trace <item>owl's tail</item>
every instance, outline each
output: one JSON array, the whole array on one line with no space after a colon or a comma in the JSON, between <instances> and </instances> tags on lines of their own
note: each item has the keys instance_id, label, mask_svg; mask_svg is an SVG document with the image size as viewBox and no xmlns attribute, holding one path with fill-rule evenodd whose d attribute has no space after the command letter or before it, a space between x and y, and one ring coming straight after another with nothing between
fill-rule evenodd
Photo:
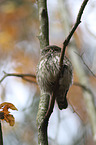
<instances>
[{"instance_id":1,"label":"owl's tail","mask_svg":"<svg viewBox=\"0 0 96 145\"><path fill-rule=\"evenodd\" d=\"M64 91L63 93L59 93L61 94L56 97L56 101L60 110L65 109L69 106L68 105L67 98L66 98L68 90Z\"/></svg>"}]
</instances>

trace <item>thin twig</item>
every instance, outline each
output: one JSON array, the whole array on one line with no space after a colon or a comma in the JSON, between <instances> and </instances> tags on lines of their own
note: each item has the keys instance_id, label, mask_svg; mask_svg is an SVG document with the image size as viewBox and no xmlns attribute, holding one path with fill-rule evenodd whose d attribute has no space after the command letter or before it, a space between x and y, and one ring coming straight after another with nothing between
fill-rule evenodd
<instances>
[{"instance_id":1,"label":"thin twig","mask_svg":"<svg viewBox=\"0 0 96 145\"><path fill-rule=\"evenodd\" d=\"M59 70L59 73L57 77L57 79L55 83L54 89L50 100L48 109L44 118L45 119L43 120L48 122L51 115L53 111L54 106L56 97L55 97L58 91L59 85L60 76L61 72Z\"/></svg>"},{"instance_id":2,"label":"thin twig","mask_svg":"<svg viewBox=\"0 0 96 145\"><path fill-rule=\"evenodd\" d=\"M53 93L52 96L50 98L49 106L44 118L45 123L47 120L47 123L53 111L54 106L55 102L55 95Z\"/></svg>"},{"instance_id":3,"label":"thin twig","mask_svg":"<svg viewBox=\"0 0 96 145\"><path fill-rule=\"evenodd\" d=\"M32 83L34 83L37 84L37 82L36 82L36 76L32 74L17 74L17 73L7 73L3 71L4 72L4 76L1 78L0 83L2 82L5 78L9 76L19 77L22 78L22 79ZM30 80L31 77L33 80ZM29 77L27 78L27 77ZM29 78L29 79L28 79Z\"/></svg>"},{"instance_id":4,"label":"thin twig","mask_svg":"<svg viewBox=\"0 0 96 145\"><path fill-rule=\"evenodd\" d=\"M83 54L85 53L82 53L81 55L76 52L75 52L81 59L83 63L87 68L92 75L96 78L96 76L89 67L85 62L83 58Z\"/></svg>"},{"instance_id":5,"label":"thin twig","mask_svg":"<svg viewBox=\"0 0 96 145\"><path fill-rule=\"evenodd\" d=\"M3 140L2 131L1 120L0 122L0 145L3 145Z\"/></svg>"},{"instance_id":6,"label":"thin twig","mask_svg":"<svg viewBox=\"0 0 96 145\"><path fill-rule=\"evenodd\" d=\"M74 25L69 34L63 43L63 47L61 51L60 61L59 65L60 63L60 67L62 67L63 62L65 53L65 50L67 46L68 45L70 40L78 26L81 22L81 17L83 13L84 9L87 4L87 2L90 0L84 0L80 8L76 21Z\"/></svg>"},{"instance_id":7,"label":"thin twig","mask_svg":"<svg viewBox=\"0 0 96 145\"><path fill-rule=\"evenodd\" d=\"M94 99L95 98L93 92L92 93L91 89L84 85L76 82L74 82L73 85L80 87L86 91L90 94L91 94L92 98Z\"/></svg>"},{"instance_id":8,"label":"thin twig","mask_svg":"<svg viewBox=\"0 0 96 145\"><path fill-rule=\"evenodd\" d=\"M90 30L87 23L85 23L85 27L89 34L96 39L96 37L95 33Z\"/></svg>"}]
</instances>

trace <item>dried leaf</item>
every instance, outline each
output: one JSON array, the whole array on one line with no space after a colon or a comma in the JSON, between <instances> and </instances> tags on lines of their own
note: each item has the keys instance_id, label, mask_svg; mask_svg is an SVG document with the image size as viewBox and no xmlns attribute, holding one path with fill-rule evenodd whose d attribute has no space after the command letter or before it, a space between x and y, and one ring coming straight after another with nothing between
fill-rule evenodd
<instances>
[{"instance_id":1,"label":"dried leaf","mask_svg":"<svg viewBox=\"0 0 96 145\"><path fill-rule=\"evenodd\" d=\"M7 109L18 110L12 103L4 102L0 104L0 109L2 109L2 111L0 111L0 118L1 120L5 120L6 122L10 124L10 126L13 126L15 123L15 119L13 115L9 113L11 112L7 111L9 110Z\"/></svg>"},{"instance_id":2,"label":"dried leaf","mask_svg":"<svg viewBox=\"0 0 96 145\"><path fill-rule=\"evenodd\" d=\"M10 125L10 126L14 126L15 122L15 119L13 115L10 114L7 116L8 122Z\"/></svg>"},{"instance_id":3,"label":"dried leaf","mask_svg":"<svg viewBox=\"0 0 96 145\"><path fill-rule=\"evenodd\" d=\"M13 110L17 110L18 112L18 110L13 104L8 102L5 102L0 104L0 109L4 108L2 109L4 110L8 110L9 108Z\"/></svg>"}]
</instances>

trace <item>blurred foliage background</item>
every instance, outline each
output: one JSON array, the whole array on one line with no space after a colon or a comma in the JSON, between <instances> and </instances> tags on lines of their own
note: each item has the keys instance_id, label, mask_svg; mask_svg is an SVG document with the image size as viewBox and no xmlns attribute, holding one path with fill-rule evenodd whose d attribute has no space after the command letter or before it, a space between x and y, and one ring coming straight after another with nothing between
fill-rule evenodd
<instances>
[{"instance_id":1,"label":"blurred foliage background","mask_svg":"<svg viewBox=\"0 0 96 145\"><path fill-rule=\"evenodd\" d=\"M29 74L36 74L36 66L38 62L40 49L38 37L39 33L38 7L36 0L0 0L0 78L2 78L4 74L3 71L8 73ZM36 117L38 109L39 99L39 89L37 85L33 83L28 82L16 77L7 77L0 85L0 102L8 101L14 104L18 108L18 112L10 111L14 114L16 123L14 127L10 127L6 122L2 122L3 130L4 145L38 145L38 137L36 125ZM93 140L92 133L88 117L87 109L85 100L82 92L82 88L77 86L73 85L70 90L67 97L68 97L69 105L68 109L61 111L60 112L58 108L56 103L54 110L49 122L48 132L49 138L49 144L52 145L93 145L95 144ZM67 50L66 55L68 55L71 60L76 54L80 61L81 66L80 64L79 68L83 68L90 83L90 88L93 94L94 98L94 106L96 109L96 79L85 65L84 61L90 69L95 75L96 71L96 48L96 0L91 0L88 4L85 9L82 19L82 22L76 31ZM70 0L48 0L49 27L49 32L50 44L54 44L58 46L62 47L63 42L75 21L80 7L83 0L76 0L78 1ZM79 50L79 54L83 54L84 63L82 60L73 50L74 55L71 54L70 58L70 50L71 46ZM77 72L73 63L74 78L73 82L79 83L80 78L78 78Z\"/></svg>"}]
</instances>

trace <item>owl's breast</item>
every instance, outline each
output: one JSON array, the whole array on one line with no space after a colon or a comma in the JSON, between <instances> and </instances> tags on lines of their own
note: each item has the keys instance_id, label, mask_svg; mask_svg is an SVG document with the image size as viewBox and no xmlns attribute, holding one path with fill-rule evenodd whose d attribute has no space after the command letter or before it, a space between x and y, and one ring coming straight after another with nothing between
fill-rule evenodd
<instances>
[{"instance_id":1,"label":"owl's breast","mask_svg":"<svg viewBox=\"0 0 96 145\"><path fill-rule=\"evenodd\" d=\"M60 54L56 55L58 54L52 55L54 54L51 54L46 57L42 57L42 58L39 63L37 69L37 80L41 90L51 93L52 93L54 87L55 81L56 83L57 76L59 72L59 67L60 69L59 64ZM70 85L72 82L72 72L70 67L70 63L69 63L68 59L65 58L64 64L65 62L66 66L65 64L63 68L63 73L62 71L59 82L59 85L61 89L60 90L64 88L68 89Z\"/></svg>"}]
</instances>

